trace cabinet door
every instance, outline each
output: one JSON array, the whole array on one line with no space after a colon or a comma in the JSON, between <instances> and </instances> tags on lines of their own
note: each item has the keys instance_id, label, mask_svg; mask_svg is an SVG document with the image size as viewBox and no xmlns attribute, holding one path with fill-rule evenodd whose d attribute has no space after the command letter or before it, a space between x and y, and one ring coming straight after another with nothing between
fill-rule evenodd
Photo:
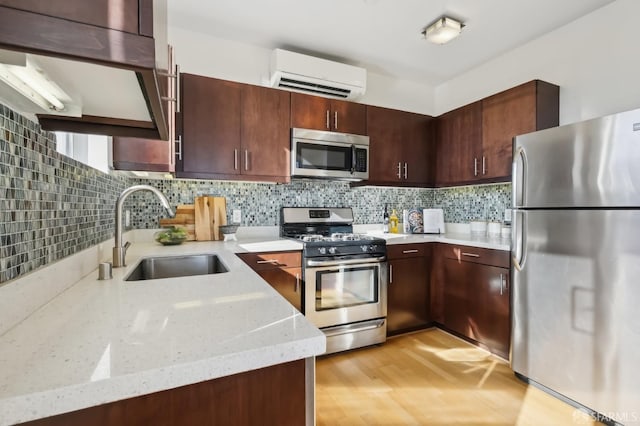
<instances>
[{"instance_id":1,"label":"cabinet door","mask_svg":"<svg viewBox=\"0 0 640 426\"><path fill-rule=\"evenodd\" d=\"M485 287L483 302L484 310L480 327L481 340L491 351L505 358L509 357L510 335L510 299L509 270L504 268L488 267L483 267L489 269L488 280L484 282Z\"/></svg>"},{"instance_id":2,"label":"cabinet door","mask_svg":"<svg viewBox=\"0 0 640 426\"><path fill-rule=\"evenodd\" d=\"M429 312L429 282L427 272L427 260L421 256L413 258L389 260L388 308L387 313L387 334L391 335L424 327L430 323Z\"/></svg>"},{"instance_id":3,"label":"cabinet door","mask_svg":"<svg viewBox=\"0 0 640 426\"><path fill-rule=\"evenodd\" d=\"M437 118L436 135L437 145L436 184L443 185L470 182L475 180L479 171L478 156L482 146L482 102L476 102L449 112Z\"/></svg>"},{"instance_id":4,"label":"cabinet door","mask_svg":"<svg viewBox=\"0 0 640 426\"><path fill-rule=\"evenodd\" d=\"M298 128L331 131L331 101L327 98L314 96L293 92L291 94L291 128Z\"/></svg>"},{"instance_id":5,"label":"cabinet door","mask_svg":"<svg viewBox=\"0 0 640 426\"><path fill-rule=\"evenodd\" d=\"M333 131L344 133L366 135L366 105L346 101L332 100L331 103L330 126Z\"/></svg>"},{"instance_id":6,"label":"cabinet door","mask_svg":"<svg viewBox=\"0 0 640 426\"><path fill-rule=\"evenodd\" d=\"M367 133L370 138L370 169L369 182L397 182L401 181L402 173L402 157L403 153L402 148L402 138L398 130L398 122L403 120L403 115L401 111L378 107L371 106L367 106L366 110L367 116L366 120L367 126Z\"/></svg>"},{"instance_id":7,"label":"cabinet door","mask_svg":"<svg viewBox=\"0 0 640 426\"><path fill-rule=\"evenodd\" d=\"M403 122L403 135L404 143L402 148L403 164L402 176L405 182L419 184L433 184L435 159L434 139L431 130L432 117L419 114L409 113L405 113L405 119Z\"/></svg>"},{"instance_id":8,"label":"cabinet door","mask_svg":"<svg viewBox=\"0 0 640 426\"><path fill-rule=\"evenodd\" d=\"M290 176L290 96L289 92L263 87L248 85L242 85L241 146L240 162L242 174L260 176Z\"/></svg>"},{"instance_id":9,"label":"cabinet door","mask_svg":"<svg viewBox=\"0 0 640 426\"><path fill-rule=\"evenodd\" d=\"M120 137L114 136L112 139L112 145L113 165L116 170L129 170L159 172L170 172L174 171L174 165L172 161L173 154L172 145L169 141L147 139Z\"/></svg>"},{"instance_id":10,"label":"cabinet door","mask_svg":"<svg viewBox=\"0 0 640 426\"><path fill-rule=\"evenodd\" d=\"M302 311L302 293L301 272L301 268L281 268L276 269L270 269L258 271L258 274L266 281L299 311Z\"/></svg>"},{"instance_id":11,"label":"cabinet door","mask_svg":"<svg viewBox=\"0 0 640 426\"><path fill-rule=\"evenodd\" d=\"M139 34L139 10L140 4L139 0L122 0L118 1L106 0L96 0L89 2L85 0L67 0L63 2L50 2L15 0L1 0L0 5L63 19L135 34Z\"/></svg>"},{"instance_id":12,"label":"cabinet door","mask_svg":"<svg viewBox=\"0 0 640 426\"><path fill-rule=\"evenodd\" d=\"M472 276L474 264L465 262L461 262L451 259L444 259L444 290L443 317L445 327L464 336L477 340L478 332L478 328L477 289L473 287L473 282L476 278Z\"/></svg>"},{"instance_id":13,"label":"cabinet door","mask_svg":"<svg viewBox=\"0 0 640 426\"><path fill-rule=\"evenodd\" d=\"M182 89L183 151L182 172L189 174L202 175L190 177L205 177L211 174L240 174L240 115L242 86L237 83L188 74L182 74Z\"/></svg>"},{"instance_id":14,"label":"cabinet door","mask_svg":"<svg viewBox=\"0 0 640 426\"><path fill-rule=\"evenodd\" d=\"M510 334L510 311L508 273L507 269L451 259L444 259L444 323L445 327L466 337L474 340L489 350L506 358L508 354Z\"/></svg>"},{"instance_id":15,"label":"cabinet door","mask_svg":"<svg viewBox=\"0 0 640 426\"><path fill-rule=\"evenodd\" d=\"M509 177L511 173L512 138L517 135L536 131L536 97L535 84L528 83L482 100L483 110L482 118L483 126L483 157L482 178L490 178Z\"/></svg>"},{"instance_id":16,"label":"cabinet door","mask_svg":"<svg viewBox=\"0 0 640 426\"><path fill-rule=\"evenodd\" d=\"M509 180L511 176L512 150L512 140L515 136L559 125L559 87L539 80L535 80L484 99L482 103L482 143L483 147L481 175L482 179Z\"/></svg>"}]
</instances>

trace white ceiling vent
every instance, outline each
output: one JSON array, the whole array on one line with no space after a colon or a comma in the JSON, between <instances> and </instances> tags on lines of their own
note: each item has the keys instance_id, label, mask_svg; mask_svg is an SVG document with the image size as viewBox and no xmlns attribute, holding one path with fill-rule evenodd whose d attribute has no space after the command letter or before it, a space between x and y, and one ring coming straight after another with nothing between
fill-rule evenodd
<instances>
[{"instance_id":1,"label":"white ceiling vent","mask_svg":"<svg viewBox=\"0 0 640 426\"><path fill-rule=\"evenodd\" d=\"M311 94L348 100L354 100L364 95L366 88L366 69L310 56L287 51L280 49L275 49L272 54L271 61L271 74L270 85L274 87Z\"/></svg>"}]
</instances>

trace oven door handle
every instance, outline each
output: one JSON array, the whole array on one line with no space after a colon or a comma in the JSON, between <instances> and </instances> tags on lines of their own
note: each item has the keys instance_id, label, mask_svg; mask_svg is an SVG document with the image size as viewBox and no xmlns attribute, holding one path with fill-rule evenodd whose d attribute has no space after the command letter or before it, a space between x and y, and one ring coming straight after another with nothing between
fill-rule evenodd
<instances>
[{"instance_id":1,"label":"oven door handle","mask_svg":"<svg viewBox=\"0 0 640 426\"><path fill-rule=\"evenodd\" d=\"M358 332L375 329L382 327L385 323L385 319L381 319L372 324L370 323L365 325L351 324L332 327L322 330L326 337L330 337L349 333Z\"/></svg>"},{"instance_id":2,"label":"oven door handle","mask_svg":"<svg viewBox=\"0 0 640 426\"><path fill-rule=\"evenodd\" d=\"M321 261L311 260L307 260L306 265L309 266L314 267L337 266L359 264L367 264L384 262L386 260L386 256L382 256L378 257L359 259L337 260Z\"/></svg>"}]
</instances>

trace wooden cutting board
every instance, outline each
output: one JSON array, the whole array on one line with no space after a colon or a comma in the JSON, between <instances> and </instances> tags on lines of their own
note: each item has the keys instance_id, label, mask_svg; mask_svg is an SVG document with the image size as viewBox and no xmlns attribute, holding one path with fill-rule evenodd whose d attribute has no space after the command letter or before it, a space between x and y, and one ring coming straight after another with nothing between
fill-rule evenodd
<instances>
[{"instance_id":1,"label":"wooden cutting board","mask_svg":"<svg viewBox=\"0 0 640 426\"><path fill-rule=\"evenodd\" d=\"M187 233L187 241L196 241L195 228L195 205L178 205L175 212L177 214L172 218L163 218L159 219L159 223L160 227L178 226L185 229Z\"/></svg>"},{"instance_id":2,"label":"wooden cutting board","mask_svg":"<svg viewBox=\"0 0 640 426\"><path fill-rule=\"evenodd\" d=\"M195 205L195 234L196 240L200 241L221 240L223 237L219 230L219 226L227 224L226 213L226 199L223 197L201 196L195 198L194 207Z\"/></svg>"}]
</instances>

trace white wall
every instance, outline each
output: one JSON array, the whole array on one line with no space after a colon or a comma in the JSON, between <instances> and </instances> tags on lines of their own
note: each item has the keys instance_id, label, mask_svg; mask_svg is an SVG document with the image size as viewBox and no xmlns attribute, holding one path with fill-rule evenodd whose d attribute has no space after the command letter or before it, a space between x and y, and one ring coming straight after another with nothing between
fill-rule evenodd
<instances>
[{"instance_id":1,"label":"white wall","mask_svg":"<svg viewBox=\"0 0 640 426\"><path fill-rule=\"evenodd\" d=\"M435 88L435 109L436 115L536 78L560 85L560 123L565 124L640 107L640 25L637 21L640 16L640 0L618 0L613 3L484 64Z\"/></svg>"},{"instance_id":2,"label":"white wall","mask_svg":"<svg viewBox=\"0 0 640 426\"><path fill-rule=\"evenodd\" d=\"M181 68L181 72L196 74L256 85L265 85L269 78L269 63L271 50L235 41L226 40L172 26L169 26L169 42L174 46L176 59ZM434 92L433 87L405 80L400 80L369 72L366 93L358 102L432 115L434 111Z\"/></svg>"}]
</instances>

